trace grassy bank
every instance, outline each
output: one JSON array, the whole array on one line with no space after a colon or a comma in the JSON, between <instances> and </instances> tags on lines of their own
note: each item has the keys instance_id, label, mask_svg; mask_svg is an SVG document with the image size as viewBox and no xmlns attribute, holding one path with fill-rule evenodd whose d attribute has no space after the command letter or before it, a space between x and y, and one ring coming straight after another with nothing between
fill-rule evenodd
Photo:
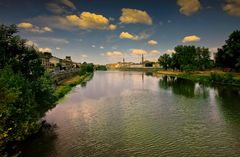
<instances>
[{"instance_id":1,"label":"grassy bank","mask_svg":"<svg viewBox=\"0 0 240 157\"><path fill-rule=\"evenodd\" d=\"M85 83L91 79L93 75L93 73L87 73L82 75L80 75L82 76L78 75L72 78L65 80L61 85L57 86L57 87L54 94L58 100L65 96L66 94L72 90L72 88L79 84Z\"/></svg>"},{"instance_id":2,"label":"grassy bank","mask_svg":"<svg viewBox=\"0 0 240 157\"><path fill-rule=\"evenodd\" d=\"M165 75L173 76L177 77L191 80L207 84L218 84L229 85L240 86L240 73L231 73L219 71L201 71L188 73L176 71L166 70L161 70L154 74L158 76Z\"/></svg>"}]
</instances>

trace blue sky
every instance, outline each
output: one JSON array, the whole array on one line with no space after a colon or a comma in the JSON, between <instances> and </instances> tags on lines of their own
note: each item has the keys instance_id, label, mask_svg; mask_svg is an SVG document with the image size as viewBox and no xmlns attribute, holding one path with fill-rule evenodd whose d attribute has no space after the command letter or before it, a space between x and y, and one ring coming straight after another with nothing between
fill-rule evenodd
<instances>
[{"instance_id":1,"label":"blue sky","mask_svg":"<svg viewBox=\"0 0 240 157\"><path fill-rule=\"evenodd\" d=\"M173 52L174 47L181 44L203 46L210 48L210 50L215 50L223 45L229 34L235 30L240 28L240 0L115 0L43 0L39 1L21 0L0 0L0 23L7 24L15 24L19 26L20 35L24 38L28 39L30 44L35 43L41 51L50 51L56 56L61 58L70 55L74 61L79 62L87 61L102 64L121 61L124 56L127 61L139 62L141 58L141 54L144 54L146 59L151 60L156 60L160 54Z\"/></svg>"}]
</instances>

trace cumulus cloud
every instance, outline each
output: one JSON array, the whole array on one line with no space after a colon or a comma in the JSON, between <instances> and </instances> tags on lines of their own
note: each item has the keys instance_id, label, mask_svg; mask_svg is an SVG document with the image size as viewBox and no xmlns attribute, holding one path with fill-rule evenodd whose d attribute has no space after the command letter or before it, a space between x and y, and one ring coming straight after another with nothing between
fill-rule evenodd
<instances>
[{"instance_id":1,"label":"cumulus cloud","mask_svg":"<svg viewBox=\"0 0 240 157\"><path fill-rule=\"evenodd\" d=\"M132 24L140 23L148 25L152 25L152 19L146 11L139 10L135 9L123 8L122 10L122 14L120 18L121 23Z\"/></svg>"},{"instance_id":2,"label":"cumulus cloud","mask_svg":"<svg viewBox=\"0 0 240 157\"><path fill-rule=\"evenodd\" d=\"M236 16L240 16L240 0L227 0L225 6L224 4L223 10L229 14L229 15Z\"/></svg>"},{"instance_id":3,"label":"cumulus cloud","mask_svg":"<svg viewBox=\"0 0 240 157\"><path fill-rule=\"evenodd\" d=\"M149 37L151 33L147 30L148 31L144 31L140 33L139 34L139 35L132 34L127 32L122 32L119 36L120 39L125 39L136 40L140 40L149 38Z\"/></svg>"},{"instance_id":4,"label":"cumulus cloud","mask_svg":"<svg viewBox=\"0 0 240 157\"><path fill-rule=\"evenodd\" d=\"M149 40L148 43L150 45L157 45L159 43L157 41L153 40Z\"/></svg>"},{"instance_id":5,"label":"cumulus cloud","mask_svg":"<svg viewBox=\"0 0 240 157\"><path fill-rule=\"evenodd\" d=\"M87 12L83 12L79 15L81 16L74 15L70 15L66 17L69 22L75 26L77 26L82 29L91 29L108 30L112 30L116 29L117 26L112 24L109 24L109 19L105 17L102 15L98 15L94 13Z\"/></svg>"},{"instance_id":6,"label":"cumulus cloud","mask_svg":"<svg viewBox=\"0 0 240 157\"><path fill-rule=\"evenodd\" d=\"M52 52L52 49L50 48L39 48L38 50L41 52Z\"/></svg>"},{"instance_id":7,"label":"cumulus cloud","mask_svg":"<svg viewBox=\"0 0 240 157\"><path fill-rule=\"evenodd\" d=\"M61 48L60 47L56 47L56 50L60 50Z\"/></svg>"},{"instance_id":8,"label":"cumulus cloud","mask_svg":"<svg viewBox=\"0 0 240 157\"><path fill-rule=\"evenodd\" d=\"M151 50L149 53L149 54L154 55L159 55L161 52L158 50Z\"/></svg>"},{"instance_id":9,"label":"cumulus cloud","mask_svg":"<svg viewBox=\"0 0 240 157\"><path fill-rule=\"evenodd\" d=\"M146 54L149 53L145 50L141 49L132 49L129 51L133 54L138 55Z\"/></svg>"},{"instance_id":10,"label":"cumulus cloud","mask_svg":"<svg viewBox=\"0 0 240 157\"><path fill-rule=\"evenodd\" d=\"M200 41L201 38L199 36L193 35L189 35L191 36L187 36L183 38L182 42L184 43L191 42L195 42Z\"/></svg>"},{"instance_id":11,"label":"cumulus cloud","mask_svg":"<svg viewBox=\"0 0 240 157\"><path fill-rule=\"evenodd\" d=\"M179 9L180 13L181 13L187 16L189 16L197 12L201 9L201 4L199 0L177 0L177 3L180 7L180 11Z\"/></svg>"},{"instance_id":12,"label":"cumulus cloud","mask_svg":"<svg viewBox=\"0 0 240 157\"><path fill-rule=\"evenodd\" d=\"M172 55L170 54L176 53L175 50L171 49L166 50L164 53L169 54Z\"/></svg>"},{"instance_id":13,"label":"cumulus cloud","mask_svg":"<svg viewBox=\"0 0 240 157\"><path fill-rule=\"evenodd\" d=\"M17 26L20 28L29 29L29 28L33 28L33 25L31 23L25 22L21 22L23 23L19 23Z\"/></svg>"},{"instance_id":14,"label":"cumulus cloud","mask_svg":"<svg viewBox=\"0 0 240 157\"><path fill-rule=\"evenodd\" d=\"M123 55L124 54L120 51L109 51L105 53L104 52L103 56L112 57L122 57Z\"/></svg>"},{"instance_id":15,"label":"cumulus cloud","mask_svg":"<svg viewBox=\"0 0 240 157\"><path fill-rule=\"evenodd\" d=\"M39 27L27 22L24 22L20 23L17 25L18 27L30 32L41 33L49 32L53 32L53 30L49 27Z\"/></svg>"},{"instance_id":16,"label":"cumulus cloud","mask_svg":"<svg viewBox=\"0 0 240 157\"><path fill-rule=\"evenodd\" d=\"M139 37L136 35L131 34L127 32L122 32L119 37L121 38L119 39L126 39L135 40L139 40Z\"/></svg>"}]
</instances>

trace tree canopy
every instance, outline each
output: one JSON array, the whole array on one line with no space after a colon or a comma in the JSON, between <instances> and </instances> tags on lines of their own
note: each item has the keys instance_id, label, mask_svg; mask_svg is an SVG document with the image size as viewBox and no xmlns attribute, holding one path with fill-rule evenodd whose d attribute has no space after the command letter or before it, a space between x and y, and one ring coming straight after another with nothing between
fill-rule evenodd
<instances>
[{"instance_id":1,"label":"tree canopy","mask_svg":"<svg viewBox=\"0 0 240 157\"><path fill-rule=\"evenodd\" d=\"M240 69L240 31L238 30L237 30L232 33L231 33L229 37L226 41L225 45L222 46L222 48L219 48L217 53L215 57L216 63L217 66L225 68L230 68L239 71Z\"/></svg>"},{"instance_id":2,"label":"tree canopy","mask_svg":"<svg viewBox=\"0 0 240 157\"><path fill-rule=\"evenodd\" d=\"M170 69L168 68L184 71L203 70L210 67L211 66L210 53L208 49L203 47L188 46L180 45L176 47L175 48L175 53L174 53L170 56L169 54L165 54L159 57L159 64L165 69Z\"/></svg>"},{"instance_id":3,"label":"tree canopy","mask_svg":"<svg viewBox=\"0 0 240 157\"><path fill-rule=\"evenodd\" d=\"M39 126L37 122L47 110L53 106L55 99L53 92L52 82L50 78L45 71L44 67L41 65L41 61L39 57L39 53L34 47L30 47L26 45L26 40L20 38L20 36L16 35L17 29L15 25L8 26L4 25L0 25L0 150L5 144L9 142L23 140L23 139L37 130Z\"/></svg>"}]
</instances>

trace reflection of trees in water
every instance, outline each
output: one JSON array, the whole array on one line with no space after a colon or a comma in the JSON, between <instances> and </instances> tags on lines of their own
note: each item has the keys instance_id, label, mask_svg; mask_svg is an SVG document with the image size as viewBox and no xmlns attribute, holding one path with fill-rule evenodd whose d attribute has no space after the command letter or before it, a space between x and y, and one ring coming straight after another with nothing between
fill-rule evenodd
<instances>
[{"instance_id":1,"label":"reflection of trees in water","mask_svg":"<svg viewBox=\"0 0 240 157\"><path fill-rule=\"evenodd\" d=\"M238 123L236 124L240 125L240 89L239 87L227 86L215 86L215 90L216 89L218 93L218 97L220 101L219 106L225 118L225 120L229 121L233 123Z\"/></svg>"},{"instance_id":2,"label":"reflection of trees in water","mask_svg":"<svg viewBox=\"0 0 240 157\"><path fill-rule=\"evenodd\" d=\"M162 79L159 80L159 84L160 88L165 89L171 89L173 93L178 95L182 95L186 97L188 97L203 96L204 98L208 97L208 92L207 88L203 85L196 84L196 83L190 80L169 76L163 76Z\"/></svg>"},{"instance_id":3,"label":"reflection of trees in water","mask_svg":"<svg viewBox=\"0 0 240 157\"><path fill-rule=\"evenodd\" d=\"M147 76L153 76L153 72L149 72L149 71L144 74Z\"/></svg>"},{"instance_id":4,"label":"reflection of trees in water","mask_svg":"<svg viewBox=\"0 0 240 157\"><path fill-rule=\"evenodd\" d=\"M56 152L55 148L55 144L56 140L58 137L56 132L55 131L57 127L56 124L53 124L45 123L42 128L41 131L34 136L29 139L24 143L21 152L23 153L20 155L28 157L29 155L29 157L34 155L34 157L40 157L47 156L51 156L51 154L56 154L53 152Z\"/></svg>"},{"instance_id":5,"label":"reflection of trees in water","mask_svg":"<svg viewBox=\"0 0 240 157\"><path fill-rule=\"evenodd\" d=\"M84 81L80 84L82 88L83 87L86 87L88 81L92 80L92 79L94 75L94 72L91 76L91 77L88 78L88 79Z\"/></svg>"}]
</instances>

